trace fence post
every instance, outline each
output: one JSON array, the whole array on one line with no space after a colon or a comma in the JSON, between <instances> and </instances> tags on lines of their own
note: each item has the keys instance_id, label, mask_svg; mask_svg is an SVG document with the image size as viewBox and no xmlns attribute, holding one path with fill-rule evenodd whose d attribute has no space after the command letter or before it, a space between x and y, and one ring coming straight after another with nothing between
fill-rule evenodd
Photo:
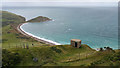
<instances>
[{"instance_id":1,"label":"fence post","mask_svg":"<svg viewBox=\"0 0 120 68\"><path fill-rule=\"evenodd\" d=\"M25 48L25 44L23 44L24 50Z\"/></svg>"},{"instance_id":2,"label":"fence post","mask_svg":"<svg viewBox=\"0 0 120 68\"><path fill-rule=\"evenodd\" d=\"M17 45L16 43L16 47L17 49Z\"/></svg>"},{"instance_id":3,"label":"fence post","mask_svg":"<svg viewBox=\"0 0 120 68\"><path fill-rule=\"evenodd\" d=\"M9 46L10 49L10 44L8 44Z\"/></svg>"},{"instance_id":4,"label":"fence post","mask_svg":"<svg viewBox=\"0 0 120 68\"><path fill-rule=\"evenodd\" d=\"M28 43L26 47L28 48L26 49L29 49Z\"/></svg>"}]
</instances>

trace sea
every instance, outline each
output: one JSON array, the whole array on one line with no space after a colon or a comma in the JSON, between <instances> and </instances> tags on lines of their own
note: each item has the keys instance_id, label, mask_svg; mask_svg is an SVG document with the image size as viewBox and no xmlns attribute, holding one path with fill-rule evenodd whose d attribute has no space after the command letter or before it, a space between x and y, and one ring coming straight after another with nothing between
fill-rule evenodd
<instances>
[{"instance_id":1,"label":"sea","mask_svg":"<svg viewBox=\"0 0 120 68\"><path fill-rule=\"evenodd\" d=\"M5 11L8 11L22 16L26 18L26 20L29 20L38 16L42 16L47 17L52 19L52 21L42 22L36 22L32 23L28 22L28 23L21 26L21 29L25 31L27 33L36 37L41 38L47 41L51 41L57 45L69 45L71 39L78 39L82 40L82 44L86 44L90 46L92 48L97 48L104 47L108 46L113 48L114 49L118 49L118 8L116 7L96 7L87 7L81 6L83 7L3 7L4 12Z\"/></svg>"}]
</instances>

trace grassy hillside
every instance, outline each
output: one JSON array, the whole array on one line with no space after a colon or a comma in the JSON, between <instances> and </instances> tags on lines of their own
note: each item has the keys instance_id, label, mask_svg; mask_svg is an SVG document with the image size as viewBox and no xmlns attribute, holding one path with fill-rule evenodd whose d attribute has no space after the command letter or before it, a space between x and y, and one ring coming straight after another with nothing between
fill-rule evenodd
<instances>
[{"instance_id":1,"label":"grassy hillside","mask_svg":"<svg viewBox=\"0 0 120 68\"><path fill-rule=\"evenodd\" d=\"M2 48L10 48L23 47L23 45L27 45L32 46L33 45L37 46L38 45L42 45L43 43L38 42L28 37L26 37L17 31L16 28L18 24L23 23L25 22L25 18L20 16L6 11L2 11L2 16L3 14L2 20L3 18L2 23L3 23L2 32Z\"/></svg>"},{"instance_id":2,"label":"grassy hillside","mask_svg":"<svg viewBox=\"0 0 120 68\"><path fill-rule=\"evenodd\" d=\"M27 66L37 66L46 65L44 66L49 65L67 65L65 64L69 65L69 62L75 63L73 62L79 60L79 57L80 59L84 59L86 58L85 55L95 52L95 51L90 48L86 45L82 45L82 47L80 49L71 47L72 46L66 45L62 45L58 46L48 46L32 47L28 48L30 49L18 48L8 49L7 51L10 53L8 54L3 55L5 54L2 55L6 58L8 57L5 57L5 55L14 54L12 55L13 57L16 56L15 54L17 53L17 57L18 56L20 57L17 59L22 59L18 61L20 62L16 61L19 62L14 65ZM38 60L38 62L34 62L33 59L33 58L37 58ZM80 57L77 56L79 56L79 55L80 53ZM78 65L81 64L80 62ZM3 51L5 51L4 48ZM88 64L90 63L89 61ZM9 57L8 58L9 60Z\"/></svg>"},{"instance_id":3,"label":"grassy hillside","mask_svg":"<svg viewBox=\"0 0 120 68\"><path fill-rule=\"evenodd\" d=\"M7 62L11 63L10 65L20 66L110 66L110 65L114 66L118 66L120 62L120 50L114 51L113 50L107 51L109 50L101 51L96 51L92 49L86 45L83 44L81 47L82 48L75 48L71 46L67 45L53 46L45 46L35 47L31 47L28 49L21 48L17 48L7 49L8 50L2 49L4 50L2 51L6 53L3 53L3 57L4 60L2 61L6 61L2 64L6 65L8 65L10 64L6 63ZM33 58L37 58L37 61L34 61ZM9 61L12 60L14 61Z\"/></svg>"},{"instance_id":4,"label":"grassy hillside","mask_svg":"<svg viewBox=\"0 0 120 68\"><path fill-rule=\"evenodd\" d=\"M5 26L4 26L2 30L3 35L2 36L2 48L10 48L23 47L23 45L27 45L32 46L32 43L34 46L41 45L43 44L44 46L44 44L36 41L28 37L26 37L20 33L12 27L9 25Z\"/></svg>"},{"instance_id":5,"label":"grassy hillside","mask_svg":"<svg viewBox=\"0 0 120 68\"><path fill-rule=\"evenodd\" d=\"M25 23L23 22L25 22L25 18L19 15L14 14L6 11L2 11L2 26L4 26L10 24Z\"/></svg>"}]
</instances>

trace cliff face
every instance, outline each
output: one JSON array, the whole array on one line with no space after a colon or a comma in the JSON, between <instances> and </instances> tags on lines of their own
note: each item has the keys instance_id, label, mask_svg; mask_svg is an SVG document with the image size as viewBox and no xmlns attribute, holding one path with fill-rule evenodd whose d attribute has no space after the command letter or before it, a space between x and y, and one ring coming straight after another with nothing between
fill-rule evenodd
<instances>
[{"instance_id":1,"label":"cliff face","mask_svg":"<svg viewBox=\"0 0 120 68\"><path fill-rule=\"evenodd\" d=\"M40 16L37 17L27 21L28 22L43 22L53 20L46 17Z\"/></svg>"},{"instance_id":2,"label":"cliff face","mask_svg":"<svg viewBox=\"0 0 120 68\"><path fill-rule=\"evenodd\" d=\"M8 25L11 24L15 24L24 23L26 19L23 17L19 15L14 14L6 11L1 11L2 13L2 26Z\"/></svg>"}]
</instances>

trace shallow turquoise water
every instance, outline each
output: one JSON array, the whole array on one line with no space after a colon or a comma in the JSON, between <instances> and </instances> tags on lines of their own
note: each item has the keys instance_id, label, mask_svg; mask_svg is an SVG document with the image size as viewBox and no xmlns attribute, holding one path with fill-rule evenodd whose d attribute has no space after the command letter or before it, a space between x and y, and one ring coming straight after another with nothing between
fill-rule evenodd
<instances>
[{"instance_id":1,"label":"shallow turquoise water","mask_svg":"<svg viewBox=\"0 0 120 68\"><path fill-rule=\"evenodd\" d=\"M61 44L70 44L70 39L81 39L83 44L87 44L93 48L97 48L107 46L109 46L116 49L118 48L118 16L117 7L76 7L78 8L74 7L33 7L29 8L17 7L10 8L11 7L7 8L3 8L3 10L9 11L23 16L28 20L35 17L40 16L44 16L49 17L55 20L56 21L52 21L40 23L30 23L23 26L22 27L25 31L40 37L43 38L51 40Z\"/></svg>"}]
</instances>

